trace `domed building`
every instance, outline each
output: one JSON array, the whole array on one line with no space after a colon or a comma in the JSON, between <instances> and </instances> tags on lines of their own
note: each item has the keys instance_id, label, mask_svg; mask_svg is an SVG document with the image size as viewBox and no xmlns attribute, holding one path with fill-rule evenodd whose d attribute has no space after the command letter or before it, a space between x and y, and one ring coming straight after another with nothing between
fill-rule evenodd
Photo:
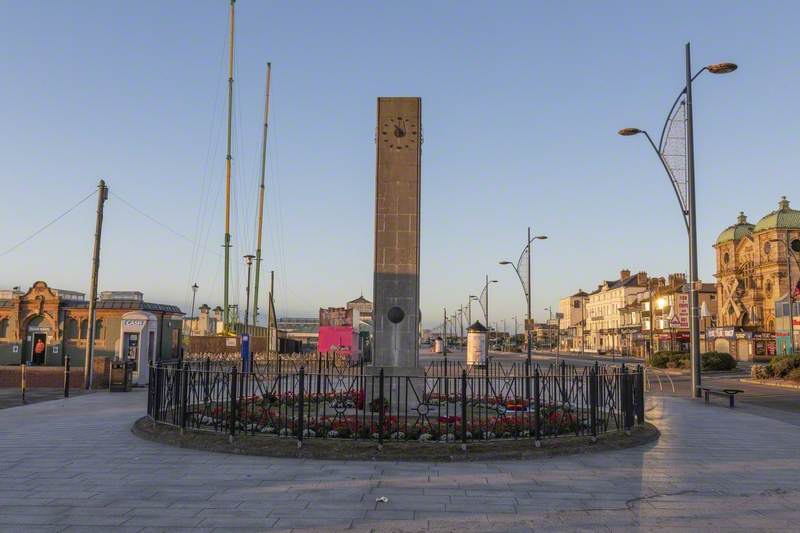
<instances>
[{"instance_id":1,"label":"domed building","mask_svg":"<svg viewBox=\"0 0 800 533\"><path fill-rule=\"evenodd\" d=\"M790 243L800 237L800 211L792 209L784 196L775 210L761 218L755 225L748 223L745 213L740 213L735 223L721 232L715 244L718 305L718 326L708 331L708 336L715 350L730 353L740 360L766 359L778 353L792 353L788 337L788 327L782 328L783 317L788 314L788 298L800 276L800 265L787 253ZM797 331L795 345L799 345Z\"/></svg>"}]
</instances>

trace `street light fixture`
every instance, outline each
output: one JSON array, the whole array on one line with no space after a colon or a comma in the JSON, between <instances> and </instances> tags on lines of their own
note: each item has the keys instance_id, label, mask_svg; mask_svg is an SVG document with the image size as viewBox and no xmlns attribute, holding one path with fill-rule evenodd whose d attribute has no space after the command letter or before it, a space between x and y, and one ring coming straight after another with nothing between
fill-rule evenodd
<instances>
[{"instance_id":1,"label":"street light fixture","mask_svg":"<svg viewBox=\"0 0 800 533\"><path fill-rule=\"evenodd\" d=\"M692 83L702 72L707 71L713 74L725 74L733 72L738 68L736 64L729 62L707 65L692 76L691 63L690 43L685 44L685 85L676 98L672 106L662 129L661 137L658 148L647 131L636 128L625 128L618 131L620 136L631 136L643 133L659 158L670 180L679 202L689 238L689 249L690 321L692 384L692 397L700 397L701 376L700 353L700 334L697 284L698 276L696 212L695 191L695 170L693 128ZM678 181L667 161L664 152L667 142L665 135L668 128L677 114L676 107L682 99L686 99L681 105L685 104L686 138L686 189L685 198L681 193L682 183Z\"/></svg>"},{"instance_id":2,"label":"street light fixture","mask_svg":"<svg viewBox=\"0 0 800 533\"><path fill-rule=\"evenodd\" d=\"M499 265L511 265L514 269L521 283L526 301L527 305L526 338L527 350L526 373L526 395L530 397L530 390L529 378L532 361L532 344L531 331L528 326L532 327L533 320L532 313L531 259L531 245L534 240L545 240L549 237L545 235L540 235L532 237L530 227L528 227L527 234L527 240L520 257L520 262L525 256L527 261L527 274L526 278L522 276L517 265L507 260L500 261Z\"/></svg>"},{"instance_id":3,"label":"street light fixture","mask_svg":"<svg viewBox=\"0 0 800 533\"><path fill-rule=\"evenodd\" d=\"M191 312L194 320L190 324L190 330L189 335L192 336L194 331L195 325L197 318L195 315L195 307L196 295L198 288L199 290L199 286L196 282L191 286L192 292L193 290L192 308Z\"/></svg>"},{"instance_id":4,"label":"street light fixture","mask_svg":"<svg viewBox=\"0 0 800 533\"><path fill-rule=\"evenodd\" d=\"M248 254L243 257L245 261L247 268L247 275L246 298L245 327L245 333L249 325L250 294L251 267L254 259L255 259L255 255Z\"/></svg>"}]
</instances>

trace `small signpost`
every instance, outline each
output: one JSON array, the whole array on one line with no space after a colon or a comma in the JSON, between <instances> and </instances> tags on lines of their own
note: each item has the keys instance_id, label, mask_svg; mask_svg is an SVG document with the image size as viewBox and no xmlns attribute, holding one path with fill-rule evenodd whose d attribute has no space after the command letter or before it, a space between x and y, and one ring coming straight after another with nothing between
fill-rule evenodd
<instances>
[{"instance_id":1,"label":"small signpost","mask_svg":"<svg viewBox=\"0 0 800 533\"><path fill-rule=\"evenodd\" d=\"M249 343L249 334L241 334L241 342L240 349L242 360L242 372L246 373L250 371L251 357Z\"/></svg>"}]
</instances>

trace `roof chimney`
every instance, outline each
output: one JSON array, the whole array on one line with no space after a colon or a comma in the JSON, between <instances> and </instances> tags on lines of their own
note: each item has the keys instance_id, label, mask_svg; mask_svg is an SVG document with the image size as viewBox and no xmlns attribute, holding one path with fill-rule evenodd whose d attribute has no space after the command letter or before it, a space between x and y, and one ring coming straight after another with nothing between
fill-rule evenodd
<instances>
[{"instance_id":1,"label":"roof chimney","mask_svg":"<svg viewBox=\"0 0 800 533\"><path fill-rule=\"evenodd\" d=\"M747 218L743 211L742 210L739 214L739 215L737 218L737 223L740 224L746 224L747 222Z\"/></svg>"},{"instance_id":2,"label":"roof chimney","mask_svg":"<svg viewBox=\"0 0 800 533\"><path fill-rule=\"evenodd\" d=\"M625 269L620 271L620 277L623 282L629 278L630 278L631 273L630 270Z\"/></svg>"},{"instance_id":3,"label":"roof chimney","mask_svg":"<svg viewBox=\"0 0 800 533\"><path fill-rule=\"evenodd\" d=\"M637 284L641 286L647 285L646 284L648 280L647 273L645 272L641 272L637 273Z\"/></svg>"},{"instance_id":4,"label":"roof chimney","mask_svg":"<svg viewBox=\"0 0 800 533\"><path fill-rule=\"evenodd\" d=\"M779 208L782 210L788 210L789 208L789 202L786 198L786 196L782 196L781 200L779 203Z\"/></svg>"}]
</instances>

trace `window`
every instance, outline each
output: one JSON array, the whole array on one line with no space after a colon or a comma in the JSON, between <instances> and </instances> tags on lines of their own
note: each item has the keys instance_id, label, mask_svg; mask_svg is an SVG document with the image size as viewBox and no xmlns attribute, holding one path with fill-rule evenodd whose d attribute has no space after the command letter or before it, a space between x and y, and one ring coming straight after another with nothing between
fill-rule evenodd
<instances>
[{"instance_id":1,"label":"window","mask_svg":"<svg viewBox=\"0 0 800 533\"><path fill-rule=\"evenodd\" d=\"M730 256L728 252L725 252L723 256L723 262L726 264L728 264L730 260Z\"/></svg>"},{"instance_id":2,"label":"window","mask_svg":"<svg viewBox=\"0 0 800 533\"><path fill-rule=\"evenodd\" d=\"M66 322L65 329L65 338L70 339L78 339L78 323L76 319L72 318L68 318Z\"/></svg>"},{"instance_id":3,"label":"window","mask_svg":"<svg viewBox=\"0 0 800 533\"><path fill-rule=\"evenodd\" d=\"M581 307L581 303L580 300L575 300L573 303L573 307L575 308L579 308Z\"/></svg>"},{"instance_id":4,"label":"window","mask_svg":"<svg viewBox=\"0 0 800 533\"><path fill-rule=\"evenodd\" d=\"M103 339L104 327L102 319L97 319L95 325L94 338L95 340L99 340Z\"/></svg>"},{"instance_id":5,"label":"window","mask_svg":"<svg viewBox=\"0 0 800 533\"><path fill-rule=\"evenodd\" d=\"M80 339L86 339L88 334L88 320L84 319L83 319L80 324Z\"/></svg>"},{"instance_id":6,"label":"window","mask_svg":"<svg viewBox=\"0 0 800 533\"><path fill-rule=\"evenodd\" d=\"M771 250L771 244L770 242L766 242L763 249L765 255L769 255L769 254Z\"/></svg>"},{"instance_id":7,"label":"window","mask_svg":"<svg viewBox=\"0 0 800 533\"><path fill-rule=\"evenodd\" d=\"M5 319L0 320L0 338L7 338L8 336L9 322L7 318L3 318Z\"/></svg>"}]
</instances>

